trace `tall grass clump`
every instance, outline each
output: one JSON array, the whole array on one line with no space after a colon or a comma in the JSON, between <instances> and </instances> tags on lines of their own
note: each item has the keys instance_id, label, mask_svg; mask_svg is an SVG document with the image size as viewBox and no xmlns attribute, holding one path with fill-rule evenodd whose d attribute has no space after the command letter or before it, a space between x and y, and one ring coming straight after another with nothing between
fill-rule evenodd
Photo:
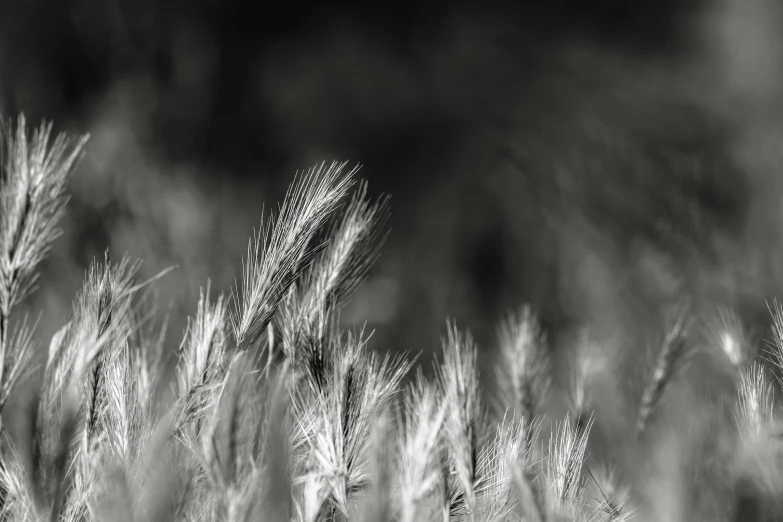
<instances>
[{"instance_id":1,"label":"tall grass clump","mask_svg":"<svg viewBox=\"0 0 783 522\"><path fill-rule=\"evenodd\" d=\"M555 349L533 310L525 305L499 323L494 395L487 395L478 357L485 357L470 332L449 321L431 375L406 351L392 357L372 350L370 332L341 323L339 314L378 256L389 211L389 198L369 199L366 186L345 163L321 164L297 176L276 213L268 214L249 242L240 281L225 293L205 281L168 373L162 332L153 327L156 309L149 295L159 276L139 281L139 262L105 256L89 265L68 319L51 339L41 339L20 305L35 286L37 269L57 235L57 224L66 207L68 181L87 139L51 138L51 123L29 132L22 118L4 128L5 156L0 187L0 419L0 519L11 521L369 521L572 522L658 520L663 512L672 520L708 520L686 496L669 495L661 477L680 477L687 488L723 491L724 520L780 520L783 489L780 408L775 398L783 368L783 317L777 306L773 311L774 341L764 355L730 344L742 329L738 319L719 323L733 328L708 335L736 373L735 386L725 396L734 415L718 429L728 443L705 452L688 452L687 442L702 449L692 431L677 432L677 407L661 407L679 388L671 384L686 379L682 368L698 352L689 334L693 322L682 307L667 330L653 370L629 394L623 375L616 375L622 351L608 352L600 341L583 335L573 350ZM617 403L633 411L624 434L621 424L602 425L602 395L593 395L588 385L609 375ZM680 444L666 449L646 442L659 433ZM722 472L707 478L690 471L706 463ZM593 453L597 427L605 450ZM556 397L567 396L565 416L558 410ZM636 453L611 452L620 441ZM653 464L663 462L674 469L662 474ZM557 368L567 368L567 378L558 378Z\"/></svg>"}]
</instances>

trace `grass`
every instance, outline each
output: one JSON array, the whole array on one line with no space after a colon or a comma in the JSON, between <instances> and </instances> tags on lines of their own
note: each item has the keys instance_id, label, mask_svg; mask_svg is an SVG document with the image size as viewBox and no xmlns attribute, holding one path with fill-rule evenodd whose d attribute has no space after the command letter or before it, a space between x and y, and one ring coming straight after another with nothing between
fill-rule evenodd
<instances>
[{"instance_id":1,"label":"grass","mask_svg":"<svg viewBox=\"0 0 783 522\"><path fill-rule=\"evenodd\" d=\"M732 376L732 391L701 414L679 415L668 399L693 397L683 385L696 349L688 334L695 327L687 307L678 306L637 396L619 393L626 377L613 370L612 354L587 334L577 342L565 379L558 379L550 347L533 310L524 306L500 323L494 390L483 390L478 369L479 350L470 333L449 320L431 378L412 355L384 356L371 350L367 331L341 328L338 314L379 253L389 209L388 199L369 201L365 186L344 163L321 164L297 176L278 212L268 216L249 243L240 281L229 294L216 293L206 281L176 357L173 379L166 378L167 358L149 294L157 279L138 281L138 263L106 257L90 266L67 323L49 341L39 339L21 304L35 286L37 267L58 235L57 225L67 203L67 183L87 140L52 137L49 123L30 134L22 117L6 126L5 160L0 187L0 417L0 507L3 520L242 521L523 521L527 522L661 520L781 520L783 484L780 413L774 392L783 385L783 311L773 308L774 343L760 355L746 346L739 319L725 311L711 329L716 353ZM614 381L617 397L609 403L594 391L600 380ZM622 403L614 414L627 416L625 424L606 423L605 409ZM567 411L556 413L558 396Z\"/></svg>"}]
</instances>

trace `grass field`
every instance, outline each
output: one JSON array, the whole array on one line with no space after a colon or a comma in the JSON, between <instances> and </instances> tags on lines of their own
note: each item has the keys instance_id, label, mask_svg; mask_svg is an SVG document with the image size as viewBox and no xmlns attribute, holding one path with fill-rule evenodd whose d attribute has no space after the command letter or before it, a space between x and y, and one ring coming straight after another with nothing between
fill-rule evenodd
<instances>
[{"instance_id":1,"label":"grass field","mask_svg":"<svg viewBox=\"0 0 783 522\"><path fill-rule=\"evenodd\" d=\"M2 517L6 520L184 520L551 521L783 520L780 409L775 397L783 383L783 312L770 302L769 321L775 338L764 344L732 308L722 308L712 321L703 321L689 300L674 300L666 306L642 373L634 372L622 343L584 328L566 347L554 350L535 310L521 302L498 326L495 351L480 353L468 326L447 320L434 368L423 367L415 352L387 356L372 349L371 331L340 325L339 314L381 251L390 205L388 198L368 199L366 185L346 163L321 164L295 177L283 203L263 220L248 246L240 279L229 294L216 293L206 281L175 358L164 350L165 315L155 301L154 288L168 273L141 279L135 260L105 258L92 263L73 303L71 317L51 339L41 339L22 305L36 285L37 268L58 236L58 222L66 210L68 182L87 139L53 135L49 123L30 131L22 117L5 127L5 158L0 195L0 381ZM480 377L480 367L495 371Z\"/></svg>"}]
</instances>

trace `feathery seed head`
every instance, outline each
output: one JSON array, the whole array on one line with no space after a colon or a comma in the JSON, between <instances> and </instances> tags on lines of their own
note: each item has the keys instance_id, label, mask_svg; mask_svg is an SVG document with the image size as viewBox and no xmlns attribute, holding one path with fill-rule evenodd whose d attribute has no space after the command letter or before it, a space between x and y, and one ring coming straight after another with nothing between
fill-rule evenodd
<instances>
[{"instance_id":1,"label":"feathery seed head","mask_svg":"<svg viewBox=\"0 0 783 522\"><path fill-rule=\"evenodd\" d=\"M294 281L311 260L313 251L309 249L315 235L350 187L356 168L343 177L343 171L347 163L334 163L327 167L323 164L311 169L301 176L289 191L278 213L255 237L249 244L244 266L241 291L237 289L234 295L238 307L232 316L235 337L242 348L255 343L272 318L279 304Z\"/></svg>"},{"instance_id":2,"label":"feathery seed head","mask_svg":"<svg viewBox=\"0 0 783 522\"><path fill-rule=\"evenodd\" d=\"M737 419L742 435L756 439L775 422L774 408L774 395L771 383L767 379L764 366L758 363L754 363L740 371L740 383L736 414Z\"/></svg>"},{"instance_id":3,"label":"feathery seed head","mask_svg":"<svg viewBox=\"0 0 783 522\"><path fill-rule=\"evenodd\" d=\"M23 298L35 282L35 269L48 252L52 242L59 234L57 227L68 199L66 189L72 171L86 143L87 136L74 140L61 133L51 141L52 124L44 123L29 136L24 116L20 116L14 133L10 132L5 135L7 158L0 184L0 261L0 308L7 317L11 308ZM9 121L7 127L14 127Z\"/></svg>"},{"instance_id":4,"label":"feathery seed head","mask_svg":"<svg viewBox=\"0 0 783 522\"><path fill-rule=\"evenodd\" d=\"M550 367L546 337L541 331L537 318L528 305L524 307L516 314L510 315L502 322L497 334L500 342L500 358L496 367L496 374L501 396L501 410L509 409L513 411L518 411L524 422L532 423L534 418L540 414L551 382Z\"/></svg>"}]
</instances>

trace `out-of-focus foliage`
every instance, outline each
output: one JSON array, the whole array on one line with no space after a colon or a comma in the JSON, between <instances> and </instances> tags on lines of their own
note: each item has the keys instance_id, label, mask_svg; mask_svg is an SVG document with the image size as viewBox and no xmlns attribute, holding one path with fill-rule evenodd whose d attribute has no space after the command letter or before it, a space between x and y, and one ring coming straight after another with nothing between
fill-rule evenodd
<instances>
[{"instance_id":1,"label":"out-of-focus foliage","mask_svg":"<svg viewBox=\"0 0 783 522\"><path fill-rule=\"evenodd\" d=\"M46 310L41 327L51 333L65 316L85 266L107 246L146 260L140 271L148 277L173 264L179 268L157 288L171 308L174 331L185 325L201 281L209 275L215 288L228 289L240 274L238 259L265 200L278 200L289 183L278 176L327 157L352 157L368 166L372 194L393 193L396 207L384 253L342 317L348 322L368 320L376 328L375 341L384 349L433 346L442 317L448 315L470 322L481 345L488 345L497 322L521 301L531 303L551 330L554 347L589 321L602 336L624 335L623 343L639 346L661 316L661 304L682 293L708 307L715 301L737 307L745 318L764 325L764 301L777 289L776 161L778 61L771 58L780 46L773 3L767 0L692 2L601 2L588 9L576 1L547 2L545 6L377 6L377 12L347 5L324 8L301 6L266 21L249 15L246 3L204 2L137 3L80 0L71 2L24 2L4 6L0 32L0 111L55 118L63 128L87 128L92 133L89 152L71 186L73 199L63 238L42 268L44 288L34 303Z\"/></svg>"}]
</instances>

